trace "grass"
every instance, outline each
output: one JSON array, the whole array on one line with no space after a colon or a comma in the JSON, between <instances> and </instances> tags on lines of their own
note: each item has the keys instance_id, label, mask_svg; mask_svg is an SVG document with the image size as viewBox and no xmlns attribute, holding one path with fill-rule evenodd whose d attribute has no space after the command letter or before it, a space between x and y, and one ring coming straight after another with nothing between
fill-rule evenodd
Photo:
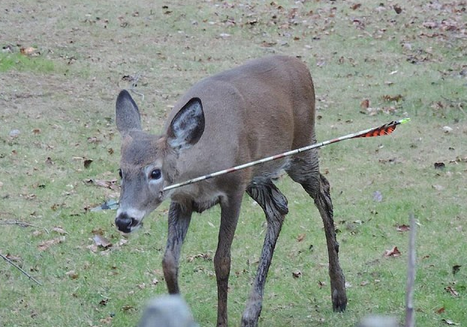
<instances>
[{"instance_id":1,"label":"grass","mask_svg":"<svg viewBox=\"0 0 467 327\"><path fill-rule=\"evenodd\" d=\"M160 263L165 246L167 203L146 219L144 229L124 239L113 226L114 211L92 212L88 209L118 196L118 189L99 187L89 181L117 179L120 140L114 124L114 102L120 88L129 87L122 76L142 74L137 86L146 98L135 97L142 110L144 128L158 133L171 106L190 85L206 76L254 58L276 53L300 56L308 65L315 80L319 120L316 127L319 141L408 116L413 119L389 137L349 141L320 149L321 168L331 183L342 265L347 279L349 303L346 313L336 314L331 311L325 240L319 216L308 196L288 179L281 179L277 185L288 196L290 208L271 267L260 322L262 326L353 326L365 315L375 313L403 317L408 235L395 227L407 223L410 212L416 215L418 223L415 302L417 326L443 326L443 318L461 324L467 321L465 310L467 280L465 251L467 163L464 140L466 135L465 23L461 19L464 6L461 1L450 1L438 6L417 0L401 4L402 12L398 15L388 2L383 9L378 2L355 3L326 1L297 3L288 1L235 3L185 1L167 4L156 2L82 2L79 6L60 0L51 8L49 4L23 1L20 7L8 0L1 5L5 17L0 23L2 46L13 44L38 47L44 55L30 58L17 54L0 54L0 228L3 233L0 251L44 284L38 286L5 261L0 264L0 326L135 326L148 298L167 293ZM214 325L216 317L216 287L213 264L219 221L218 207L200 215L195 215L183 249L180 282L185 297L202 327ZM236 326L243 311L254 275L265 228L262 211L246 196L233 248L229 300L230 323ZM101 232L113 245L110 249L96 248L92 237ZM402 256L385 259L383 252L397 245ZM360 104L368 99L374 116ZM434 169L436 161L446 164L443 169ZM374 192L381 192L382 201L375 201ZM9 136L13 129L21 131L17 137ZM461 266L457 274L452 272L455 265ZM24 228L18 221L32 225ZM299 270L301 278L292 277ZM444 125L453 129L447 134Z\"/></svg>"},{"instance_id":2,"label":"grass","mask_svg":"<svg viewBox=\"0 0 467 327\"><path fill-rule=\"evenodd\" d=\"M55 65L53 61L49 60L39 57L30 57L20 54L5 54L1 53L0 56L0 72L6 72L13 69L21 71L32 71L40 73L50 73L54 71Z\"/></svg>"}]
</instances>

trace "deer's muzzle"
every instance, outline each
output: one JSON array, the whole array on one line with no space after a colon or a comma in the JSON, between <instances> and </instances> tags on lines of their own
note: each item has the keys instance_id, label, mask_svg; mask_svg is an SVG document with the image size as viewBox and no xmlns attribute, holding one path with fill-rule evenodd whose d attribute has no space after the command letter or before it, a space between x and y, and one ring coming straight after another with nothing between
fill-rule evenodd
<instances>
[{"instance_id":1,"label":"deer's muzzle","mask_svg":"<svg viewBox=\"0 0 467 327\"><path fill-rule=\"evenodd\" d=\"M126 233L129 233L136 227L140 225L140 222L136 219L131 217L126 213L122 213L115 218L115 223L119 231Z\"/></svg>"}]
</instances>

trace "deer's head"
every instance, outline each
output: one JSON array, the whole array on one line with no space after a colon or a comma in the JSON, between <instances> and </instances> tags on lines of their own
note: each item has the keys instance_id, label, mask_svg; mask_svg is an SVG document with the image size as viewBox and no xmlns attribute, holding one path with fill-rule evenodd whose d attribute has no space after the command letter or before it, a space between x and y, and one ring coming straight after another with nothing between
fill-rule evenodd
<instances>
[{"instance_id":1,"label":"deer's head","mask_svg":"<svg viewBox=\"0 0 467 327\"><path fill-rule=\"evenodd\" d=\"M121 188L120 200L115 223L119 230L126 233L130 232L140 225L144 217L156 209L165 198L164 187L172 183L177 174L176 161L180 152L189 148L199 141L204 131L204 114L200 99L194 97L186 103L173 118L165 134L157 136L142 131L140 114L137 105L127 91L123 90L119 94L116 104L116 119L117 127L122 137L121 158L120 166Z\"/></svg>"}]
</instances>

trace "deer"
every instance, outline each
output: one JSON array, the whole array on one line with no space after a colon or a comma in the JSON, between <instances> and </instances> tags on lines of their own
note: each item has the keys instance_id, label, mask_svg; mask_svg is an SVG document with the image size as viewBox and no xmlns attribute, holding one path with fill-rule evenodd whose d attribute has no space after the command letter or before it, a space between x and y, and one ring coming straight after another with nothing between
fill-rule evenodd
<instances>
[{"instance_id":1,"label":"deer","mask_svg":"<svg viewBox=\"0 0 467 327\"><path fill-rule=\"evenodd\" d=\"M165 200L170 198L167 241L162 263L164 277L169 294L180 294L178 278L181 249L194 212L200 213L216 205L220 206L220 223L217 248L213 259L218 292L217 326L228 326L227 306L229 277L231 266L231 248L245 192L263 209L267 223L265 235L256 275L241 321L241 326L257 326L261 311L266 279L278 238L288 210L288 200L273 182L273 178L283 171L295 182L299 183L315 203L323 222L327 245L332 306L334 311L340 312L346 310L347 300L344 276L338 258L339 249L333 218L333 207L328 180L320 173L317 149L170 190L164 191L167 186L216 171L306 145L316 143L315 128L315 92L311 75L305 63L296 57L275 55L251 60L240 66L208 77L196 83L178 100L169 114L161 135L153 135L142 130L140 112L127 89L120 91L116 101L116 126L122 138L120 168L121 190L115 224L119 231L129 233L139 228L145 218Z\"/></svg>"}]
</instances>

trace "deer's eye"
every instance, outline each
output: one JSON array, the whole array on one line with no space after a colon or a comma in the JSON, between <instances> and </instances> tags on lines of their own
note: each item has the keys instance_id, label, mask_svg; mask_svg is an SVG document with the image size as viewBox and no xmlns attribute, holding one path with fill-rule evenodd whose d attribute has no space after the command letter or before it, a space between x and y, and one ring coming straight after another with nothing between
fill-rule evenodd
<instances>
[{"instance_id":1,"label":"deer's eye","mask_svg":"<svg viewBox=\"0 0 467 327\"><path fill-rule=\"evenodd\" d=\"M122 170L120 169L118 169L118 171L120 179L124 178L123 177Z\"/></svg>"},{"instance_id":2,"label":"deer's eye","mask_svg":"<svg viewBox=\"0 0 467 327\"><path fill-rule=\"evenodd\" d=\"M162 175L160 169L154 169L150 172L149 177L150 179L155 180L160 179Z\"/></svg>"}]
</instances>

